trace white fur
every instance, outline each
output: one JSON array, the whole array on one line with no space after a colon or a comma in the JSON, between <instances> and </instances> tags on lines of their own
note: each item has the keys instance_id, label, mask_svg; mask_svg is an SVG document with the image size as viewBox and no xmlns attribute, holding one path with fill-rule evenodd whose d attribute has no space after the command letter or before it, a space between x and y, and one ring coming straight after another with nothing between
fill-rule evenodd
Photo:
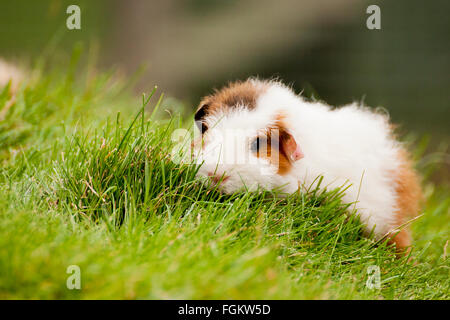
<instances>
[{"instance_id":1,"label":"white fur","mask_svg":"<svg viewBox=\"0 0 450 320\"><path fill-rule=\"evenodd\" d=\"M309 186L313 185L320 174L324 179L322 185L331 188L340 187L346 184L351 184L342 199L348 203L356 202L355 207L366 227L366 234L373 229L378 238L389 232L395 226L396 202L395 183L392 174L400 164L397 156L399 147L397 142L391 138L388 122L384 115L377 114L365 107L354 104L334 109L320 102L311 103L296 95L287 87L277 82L270 82L268 89L257 99L256 108L249 110L244 107L225 111L205 118L209 128L204 136L205 146L199 158L204 163L199 171L199 176L207 176L212 172L220 176L224 174L230 177L221 183L221 187L227 194L244 188L252 190L259 188L271 189L280 188L289 193L296 191L300 185ZM248 149L250 141L272 123L280 111L286 115L292 134L304 153L304 158L295 162L292 170L282 177L267 161L255 157ZM245 153L246 161L225 161L226 157L232 158ZM255 85L261 85L261 82L254 80Z\"/></svg>"}]
</instances>

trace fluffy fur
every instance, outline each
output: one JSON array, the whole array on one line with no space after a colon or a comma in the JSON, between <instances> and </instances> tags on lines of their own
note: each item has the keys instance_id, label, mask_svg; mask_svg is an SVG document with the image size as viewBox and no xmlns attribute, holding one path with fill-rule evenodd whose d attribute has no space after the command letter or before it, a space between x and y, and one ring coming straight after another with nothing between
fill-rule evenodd
<instances>
[{"instance_id":1,"label":"fluffy fur","mask_svg":"<svg viewBox=\"0 0 450 320\"><path fill-rule=\"evenodd\" d=\"M244 189L253 190L260 188L271 190L277 188L289 193L295 192L301 186L313 186L318 176L323 175L323 185L332 188L351 184L344 196L343 200L349 203L356 202L355 206L365 226L365 234L369 233L373 230L378 239L388 234L400 251L410 245L409 234L403 229L399 234L397 228L406 222L407 216L417 214L420 191L417 177L412 168L408 157L401 144L393 138L390 125L386 115L379 114L364 106L353 104L335 109L321 102L308 102L280 83L272 81L261 81L252 79L242 83L234 84L208 97L201 105L196 119L204 125L203 142L199 156L199 161L203 162L198 175L205 177L213 177L215 182L222 180L220 186L224 192L229 193ZM268 128L280 128L280 118L284 130L290 134L302 151L302 158L294 161L283 155L281 142L277 161L272 161L273 155L263 156L251 151L251 144L257 136L266 135ZM234 102L232 107L223 103L225 97ZM251 106L245 104L249 101L253 102ZM280 162L284 167L280 172ZM214 104L214 108L207 107Z\"/></svg>"}]
</instances>

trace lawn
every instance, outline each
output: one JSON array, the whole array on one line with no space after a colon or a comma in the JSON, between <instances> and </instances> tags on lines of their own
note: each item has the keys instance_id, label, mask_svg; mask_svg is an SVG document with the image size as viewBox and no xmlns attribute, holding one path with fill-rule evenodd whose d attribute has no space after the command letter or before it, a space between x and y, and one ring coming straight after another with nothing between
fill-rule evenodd
<instances>
[{"instance_id":1,"label":"lawn","mask_svg":"<svg viewBox=\"0 0 450 320\"><path fill-rule=\"evenodd\" d=\"M448 185L434 185L428 177L432 168L423 162L419 169L424 176L425 204L422 216L412 223L414 246L410 257L395 258L394 250L385 243L362 237L360 221L346 213L351 204L343 204L339 199L345 190L312 190L282 198L272 193L247 193L223 195L206 183L195 179L197 165L172 162L171 152L176 144L171 134L177 128L189 128L192 118L164 112L164 98L159 89L150 89L141 98L131 94L131 83L116 78L113 72L97 73L92 67L82 68L76 52L66 68L50 67L45 63L38 63L32 75L18 90L15 101L0 124L0 298L6 299L331 299L449 299L450 249L447 245L450 231L450 201ZM81 289L67 288L68 266L80 266ZM0 111L12 95L8 86L0 89ZM379 286L373 284L371 271L380 269ZM417 155L421 155L421 144L416 144Z\"/></svg>"}]
</instances>

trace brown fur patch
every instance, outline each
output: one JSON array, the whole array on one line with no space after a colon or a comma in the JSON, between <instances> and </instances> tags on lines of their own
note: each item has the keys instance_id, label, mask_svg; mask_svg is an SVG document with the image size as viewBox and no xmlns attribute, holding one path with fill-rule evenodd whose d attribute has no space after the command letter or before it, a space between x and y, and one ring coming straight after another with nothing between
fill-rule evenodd
<instances>
[{"instance_id":1,"label":"brown fur patch","mask_svg":"<svg viewBox=\"0 0 450 320\"><path fill-rule=\"evenodd\" d=\"M279 113L275 120L274 126L268 128L263 138L265 142L257 154L257 157L263 157L269 160L271 164L278 168L278 174L283 175L287 174L292 168L292 162L289 157L286 149L286 145L292 137L288 132L288 126L286 121L286 117L281 113ZM272 142L275 142L273 146L272 147Z\"/></svg>"},{"instance_id":2,"label":"brown fur patch","mask_svg":"<svg viewBox=\"0 0 450 320\"><path fill-rule=\"evenodd\" d=\"M234 108L238 106L245 106L251 110L255 108L257 99L261 93L263 93L266 88L265 84L256 85L250 80L242 82L240 81L231 83L219 90L216 90L214 94L204 97L201 102L196 112L195 121L201 121L209 115L214 113L219 110Z\"/></svg>"},{"instance_id":3,"label":"brown fur patch","mask_svg":"<svg viewBox=\"0 0 450 320\"><path fill-rule=\"evenodd\" d=\"M422 194L418 176L414 170L411 159L407 151L401 148L398 155L401 164L396 172L394 172L396 185L395 190L397 197L397 201L396 205L397 209L396 223L396 227L398 227L405 223L410 219L414 217L419 213ZM405 248L411 244L411 240L409 232L406 226L405 226L395 235L391 238L390 242L395 243L398 253L405 252Z\"/></svg>"}]
</instances>

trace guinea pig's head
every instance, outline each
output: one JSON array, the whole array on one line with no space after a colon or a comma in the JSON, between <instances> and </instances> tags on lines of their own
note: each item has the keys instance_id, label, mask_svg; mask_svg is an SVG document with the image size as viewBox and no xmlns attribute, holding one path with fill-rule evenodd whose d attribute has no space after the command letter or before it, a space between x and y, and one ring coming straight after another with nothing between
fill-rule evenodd
<instances>
[{"instance_id":1,"label":"guinea pig's head","mask_svg":"<svg viewBox=\"0 0 450 320\"><path fill-rule=\"evenodd\" d=\"M209 96L203 99L195 115L195 121L201 133L201 139L197 139L194 144L194 152L197 158L197 163L202 163L197 175L209 180L214 184L219 184L219 188L226 193L230 193L241 190L253 191L259 188L271 190L281 187L288 182L288 174L293 168L294 162L302 158L303 154L295 138L285 110L279 104L272 107L267 105L271 101L270 96L261 104L261 98L274 93L272 87L277 86L276 96L285 93L292 99L292 92L287 88L276 83L253 80L233 83Z\"/></svg>"}]
</instances>

